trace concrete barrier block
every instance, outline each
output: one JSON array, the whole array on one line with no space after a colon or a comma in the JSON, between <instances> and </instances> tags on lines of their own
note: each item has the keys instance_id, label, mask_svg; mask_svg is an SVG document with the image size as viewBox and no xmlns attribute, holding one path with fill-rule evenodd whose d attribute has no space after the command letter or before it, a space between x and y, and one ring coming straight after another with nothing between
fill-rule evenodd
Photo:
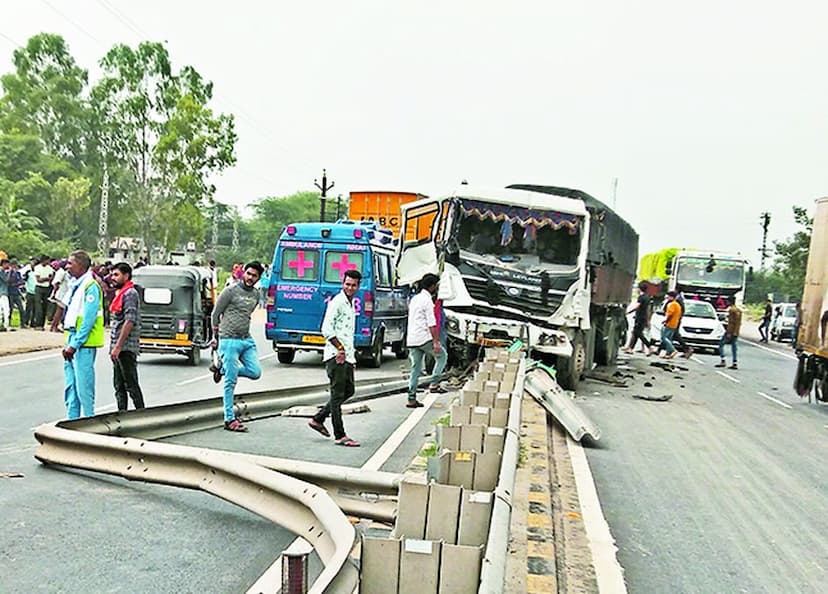
<instances>
[{"instance_id":1,"label":"concrete barrier block","mask_svg":"<svg viewBox=\"0 0 828 594\"><path fill-rule=\"evenodd\" d=\"M488 425L490 424L490 409L487 407L478 406L471 409L470 422L471 424Z\"/></svg>"},{"instance_id":2,"label":"concrete barrier block","mask_svg":"<svg viewBox=\"0 0 828 594\"><path fill-rule=\"evenodd\" d=\"M477 547L447 544L443 544L441 551L441 559L439 585L439 594L477 594L480 578L482 552L482 547Z\"/></svg>"},{"instance_id":3,"label":"concrete barrier block","mask_svg":"<svg viewBox=\"0 0 828 594\"><path fill-rule=\"evenodd\" d=\"M471 411L475 407L458 405L451 406L450 425L465 425L471 423Z\"/></svg>"},{"instance_id":4,"label":"concrete barrier block","mask_svg":"<svg viewBox=\"0 0 828 594\"><path fill-rule=\"evenodd\" d=\"M509 411L508 408L502 408L498 409L496 408L490 410L489 426L498 427L502 428L506 427L508 420L508 415Z\"/></svg>"},{"instance_id":5,"label":"concrete barrier block","mask_svg":"<svg viewBox=\"0 0 828 594\"><path fill-rule=\"evenodd\" d=\"M479 453L483 453L483 443L486 425L478 424L471 424L462 426L460 433L459 446L454 450L465 451L472 451Z\"/></svg>"},{"instance_id":6,"label":"concrete barrier block","mask_svg":"<svg viewBox=\"0 0 828 594\"><path fill-rule=\"evenodd\" d=\"M475 406L480 406L490 408L494 407L495 396L496 398L496 393L488 391L483 392L479 393Z\"/></svg>"},{"instance_id":7,"label":"concrete barrier block","mask_svg":"<svg viewBox=\"0 0 828 594\"><path fill-rule=\"evenodd\" d=\"M425 537L428 540L442 541L453 544L457 543L457 536L460 506L462 491L462 487L432 483L429 487L429 498Z\"/></svg>"},{"instance_id":8,"label":"concrete barrier block","mask_svg":"<svg viewBox=\"0 0 828 594\"><path fill-rule=\"evenodd\" d=\"M489 451L489 452L476 456L474 472L474 479L472 485L473 489L477 491L493 491L497 484L501 462L501 452L495 451Z\"/></svg>"},{"instance_id":9,"label":"concrete barrier block","mask_svg":"<svg viewBox=\"0 0 828 594\"><path fill-rule=\"evenodd\" d=\"M398 589L399 571L401 551L401 541L397 539L371 537L363 536L360 566L360 585L359 590L360 594L388 594L397 593Z\"/></svg>"},{"instance_id":10,"label":"concrete barrier block","mask_svg":"<svg viewBox=\"0 0 828 594\"><path fill-rule=\"evenodd\" d=\"M451 459L451 453L447 451L442 453L438 456L428 458L427 463L427 479L441 484L448 484Z\"/></svg>"},{"instance_id":11,"label":"concrete barrier block","mask_svg":"<svg viewBox=\"0 0 828 594\"><path fill-rule=\"evenodd\" d=\"M476 452L459 451L451 453L451 459L447 484L458 486L462 486L470 490L473 486Z\"/></svg>"},{"instance_id":12,"label":"concrete barrier block","mask_svg":"<svg viewBox=\"0 0 828 594\"><path fill-rule=\"evenodd\" d=\"M477 390L462 389L460 396L460 401L462 406L477 406L480 392Z\"/></svg>"},{"instance_id":13,"label":"concrete barrier block","mask_svg":"<svg viewBox=\"0 0 828 594\"><path fill-rule=\"evenodd\" d=\"M397 516L393 536L420 539L424 538L428 500L428 485L407 479L400 482Z\"/></svg>"},{"instance_id":14,"label":"concrete barrier block","mask_svg":"<svg viewBox=\"0 0 828 594\"><path fill-rule=\"evenodd\" d=\"M499 381L488 380L484 384L484 391L495 393L499 392Z\"/></svg>"},{"instance_id":15,"label":"concrete barrier block","mask_svg":"<svg viewBox=\"0 0 828 594\"><path fill-rule=\"evenodd\" d=\"M507 392L498 392L495 397L493 408L498 409L508 409L510 405L511 399L511 394Z\"/></svg>"},{"instance_id":16,"label":"concrete barrier block","mask_svg":"<svg viewBox=\"0 0 828 594\"><path fill-rule=\"evenodd\" d=\"M502 453L505 441L505 429L500 427L488 427L484 437L483 452L485 453L493 451Z\"/></svg>"},{"instance_id":17,"label":"concrete barrier block","mask_svg":"<svg viewBox=\"0 0 828 594\"><path fill-rule=\"evenodd\" d=\"M487 541L493 502L493 494L489 492L479 492L464 489L461 500L459 526L457 544L475 546L485 545Z\"/></svg>"},{"instance_id":18,"label":"concrete barrier block","mask_svg":"<svg viewBox=\"0 0 828 594\"><path fill-rule=\"evenodd\" d=\"M461 426L448 426L438 425L437 430L438 442L440 450L450 450L454 451L464 449L460 447L461 439Z\"/></svg>"},{"instance_id":19,"label":"concrete barrier block","mask_svg":"<svg viewBox=\"0 0 828 594\"><path fill-rule=\"evenodd\" d=\"M440 561L441 543L427 540L407 539L403 540L399 575L399 594L438 594L439 569Z\"/></svg>"}]
</instances>

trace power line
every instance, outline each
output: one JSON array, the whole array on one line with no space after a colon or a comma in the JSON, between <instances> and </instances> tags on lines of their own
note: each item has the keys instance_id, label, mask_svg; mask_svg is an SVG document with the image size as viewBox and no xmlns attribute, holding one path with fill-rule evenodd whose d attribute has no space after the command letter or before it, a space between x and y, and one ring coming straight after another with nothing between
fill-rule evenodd
<instances>
[{"instance_id":1,"label":"power line","mask_svg":"<svg viewBox=\"0 0 828 594\"><path fill-rule=\"evenodd\" d=\"M102 41L90 33L83 27L54 6L47 0L40 0L54 12L81 32L99 45L105 48L106 44Z\"/></svg>"},{"instance_id":2,"label":"power line","mask_svg":"<svg viewBox=\"0 0 828 594\"><path fill-rule=\"evenodd\" d=\"M98 4L104 8L119 20L123 24L140 37L148 38L132 20L106 0L96 0Z\"/></svg>"},{"instance_id":3,"label":"power line","mask_svg":"<svg viewBox=\"0 0 828 594\"><path fill-rule=\"evenodd\" d=\"M23 50L24 46L20 44L10 37L2 32L0 32L0 37L2 37L17 47L18 48Z\"/></svg>"}]
</instances>

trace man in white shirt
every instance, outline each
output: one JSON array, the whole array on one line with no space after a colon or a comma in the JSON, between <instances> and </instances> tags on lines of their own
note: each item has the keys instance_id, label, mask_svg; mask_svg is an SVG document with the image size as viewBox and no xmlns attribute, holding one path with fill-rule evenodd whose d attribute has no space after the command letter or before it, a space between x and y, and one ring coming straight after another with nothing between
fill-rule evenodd
<instances>
[{"instance_id":1,"label":"man in white shirt","mask_svg":"<svg viewBox=\"0 0 828 594\"><path fill-rule=\"evenodd\" d=\"M357 270L347 270L344 275L341 292L332 298L327 306L321 330L326 341L323 354L327 374L330 381L330 400L313 418L308 424L311 428L326 437L331 436L324 424L328 416L332 416L335 444L348 447L359 447L360 443L348 437L345 432L340 406L355 393L354 378L354 368L356 361L354 342L355 324L356 316L353 302L354 296L358 290L362 276Z\"/></svg>"},{"instance_id":2,"label":"man in white shirt","mask_svg":"<svg viewBox=\"0 0 828 594\"><path fill-rule=\"evenodd\" d=\"M419 283L420 292L410 300L406 338L411 366L411 372L409 382L407 408L415 408L424 406L416 398L417 387L423 370L423 362L426 355L432 356L436 361L431 378L429 391L439 393L446 393L445 389L440 386L440 380L447 361L447 355L439 340L439 330L434 312L434 303L439 287L439 276L428 272Z\"/></svg>"}]
</instances>

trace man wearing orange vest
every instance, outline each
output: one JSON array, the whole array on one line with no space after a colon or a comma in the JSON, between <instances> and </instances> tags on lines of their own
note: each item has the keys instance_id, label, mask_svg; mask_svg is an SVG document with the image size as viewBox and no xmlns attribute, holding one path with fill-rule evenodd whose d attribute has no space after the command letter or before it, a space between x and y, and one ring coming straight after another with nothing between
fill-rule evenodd
<instances>
[{"instance_id":1,"label":"man wearing orange vest","mask_svg":"<svg viewBox=\"0 0 828 594\"><path fill-rule=\"evenodd\" d=\"M101 289L91 272L91 259L87 253L79 250L72 253L68 261L68 271L72 278L68 290L63 299L61 310L56 315L64 312L63 325L65 331L66 345L63 351L65 383L64 396L68 419L94 415L95 395L95 378L94 367L97 350L104 345L103 302Z\"/></svg>"}]
</instances>

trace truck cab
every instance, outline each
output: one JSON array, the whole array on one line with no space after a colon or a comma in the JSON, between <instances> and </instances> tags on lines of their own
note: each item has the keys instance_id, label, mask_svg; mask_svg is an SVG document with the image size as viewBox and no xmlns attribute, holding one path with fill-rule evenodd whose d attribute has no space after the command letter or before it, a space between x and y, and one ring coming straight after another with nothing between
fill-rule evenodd
<instances>
[{"instance_id":1,"label":"truck cab","mask_svg":"<svg viewBox=\"0 0 828 594\"><path fill-rule=\"evenodd\" d=\"M281 364L291 364L298 350L323 352L325 340L321 333L321 327L328 301L340 291L345 271L356 270L362 274L361 287L353 299L357 315L354 341L358 356L374 367L381 365L383 346L390 345L398 358L406 357L405 338L409 289L396 284L393 269L394 241L390 233L380 229L375 223L340 222L336 223L297 223L288 225L283 229L275 249L267 298L266 336L272 343Z\"/></svg>"},{"instance_id":2,"label":"truck cab","mask_svg":"<svg viewBox=\"0 0 828 594\"><path fill-rule=\"evenodd\" d=\"M461 362L472 360L481 347L505 345L518 338L543 358L555 362L563 386L573 388L594 358L600 362L613 361L623 335L624 309L630 296L637 258L637 235L629 228L630 265L622 268L614 262L603 224L609 209L580 191L548 186L529 186L500 189L477 189L466 186L446 197L421 200L402 206L402 237L408 238L398 247L397 268L400 282L412 283L427 272L441 274L440 296L445 307L449 355ZM601 215L595 227L590 207ZM430 235L414 233L418 230L430 229ZM616 250L615 259L624 257Z\"/></svg>"}]
</instances>

